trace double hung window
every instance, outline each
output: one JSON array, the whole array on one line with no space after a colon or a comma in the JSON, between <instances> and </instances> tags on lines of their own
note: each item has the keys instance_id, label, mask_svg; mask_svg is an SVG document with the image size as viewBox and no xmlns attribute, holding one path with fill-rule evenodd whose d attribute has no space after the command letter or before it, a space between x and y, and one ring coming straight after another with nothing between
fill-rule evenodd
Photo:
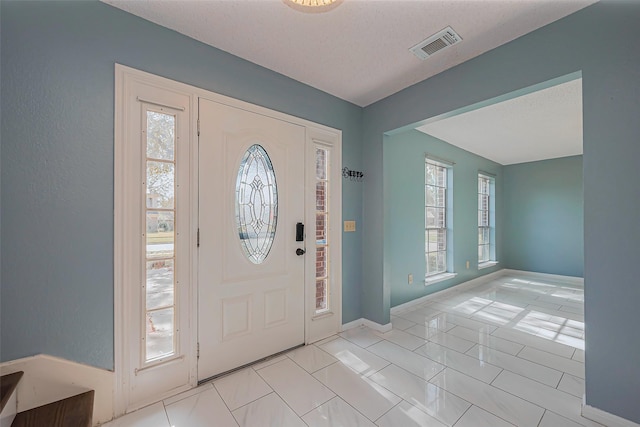
<instances>
[{"instance_id":1,"label":"double hung window","mask_svg":"<svg viewBox=\"0 0 640 427\"><path fill-rule=\"evenodd\" d=\"M447 241L448 227L448 223L447 219L448 213L448 196L449 166L442 163L427 158L425 164L425 245L426 267L426 277L434 276L448 272L447 258L449 246Z\"/></svg>"},{"instance_id":2,"label":"double hung window","mask_svg":"<svg viewBox=\"0 0 640 427\"><path fill-rule=\"evenodd\" d=\"M494 196L495 180L491 176L480 173L478 175L478 264L480 267L487 266L491 263L495 263L494 224Z\"/></svg>"}]
</instances>

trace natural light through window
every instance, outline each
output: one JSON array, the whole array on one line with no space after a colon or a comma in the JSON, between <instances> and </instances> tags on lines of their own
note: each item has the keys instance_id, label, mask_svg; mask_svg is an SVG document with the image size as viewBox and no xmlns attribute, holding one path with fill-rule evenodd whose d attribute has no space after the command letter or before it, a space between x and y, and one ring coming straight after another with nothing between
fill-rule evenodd
<instances>
[{"instance_id":1,"label":"natural light through window","mask_svg":"<svg viewBox=\"0 0 640 427\"><path fill-rule=\"evenodd\" d=\"M448 178L449 168L444 164L428 158L426 158L425 165L425 241L426 275L427 278L442 274L448 271L447 261L448 251L447 233L448 229L447 216Z\"/></svg>"},{"instance_id":2,"label":"natural light through window","mask_svg":"<svg viewBox=\"0 0 640 427\"><path fill-rule=\"evenodd\" d=\"M145 340L145 362L153 362L173 355L176 349L175 330L176 307L175 294L175 239L176 208L175 197L176 175L175 140L176 116L159 111L146 110L146 153L145 164L146 174L145 211L146 231L144 235L146 251L145 253L146 279L143 286L146 308L144 312Z\"/></svg>"},{"instance_id":3,"label":"natural light through window","mask_svg":"<svg viewBox=\"0 0 640 427\"><path fill-rule=\"evenodd\" d=\"M329 288L330 284L329 277L329 253L330 249L329 238L329 205L330 183L329 179L330 161L329 150L326 148L316 147L316 154L316 252L316 291L315 306L316 314L320 314L329 310Z\"/></svg>"},{"instance_id":4,"label":"natural light through window","mask_svg":"<svg viewBox=\"0 0 640 427\"><path fill-rule=\"evenodd\" d=\"M494 217L495 213L493 196L495 193L495 179L491 176L479 172L478 177L478 264L480 268L493 265L495 264L495 231L494 227L495 221Z\"/></svg>"}]
</instances>

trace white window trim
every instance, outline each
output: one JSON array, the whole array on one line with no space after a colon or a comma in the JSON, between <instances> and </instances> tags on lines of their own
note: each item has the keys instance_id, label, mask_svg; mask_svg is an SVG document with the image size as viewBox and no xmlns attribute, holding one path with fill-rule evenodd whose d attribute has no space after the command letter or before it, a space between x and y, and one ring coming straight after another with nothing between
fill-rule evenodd
<instances>
[{"instance_id":1,"label":"white window trim","mask_svg":"<svg viewBox=\"0 0 640 427\"><path fill-rule=\"evenodd\" d=\"M478 170L477 178L483 177L489 179L489 205L488 209L489 219L489 225L488 227L490 236L489 251L489 260L478 263L478 270L492 267L498 264L497 257L497 247L495 237L496 232L495 227L495 197L496 176L490 173ZM480 225L478 224L477 228L479 229ZM479 241L476 246L479 247Z\"/></svg>"},{"instance_id":2,"label":"white window trim","mask_svg":"<svg viewBox=\"0 0 640 427\"><path fill-rule=\"evenodd\" d=\"M154 103L140 96L141 88L158 88L162 94L171 92L180 95L185 101L185 105L167 105L176 110L197 112L197 99L186 85L116 64L115 68L114 167L114 351L115 377L114 416L118 416L196 386L196 328L191 326L181 330L179 354L166 360L148 364L136 363L133 356L141 351L138 339L139 330L133 331L130 325L140 325L136 313L143 308L132 302L141 299L134 294L140 291L130 283L137 283L142 279L133 272L139 271L141 239L134 238L144 232L139 215L145 201L140 196L141 161L135 160L141 153L139 129L133 129L132 114L138 114L137 105L141 103ZM181 142L189 144L187 157L183 164L187 166L188 182L184 186L183 198L184 212L190 213L184 219L182 236L183 242L180 256L187 269L181 276L187 284L181 308L187 320L182 325L194 325L196 285L195 272L196 249L194 244L196 240L197 208L197 162L193 165L197 155L193 142L197 140L197 114L188 114L181 125L187 127L188 141ZM182 386L156 395L133 396L131 387L142 375L147 376L178 363L186 363L186 378Z\"/></svg>"},{"instance_id":3,"label":"white window trim","mask_svg":"<svg viewBox=\"0 0 640 427\"><path fill-rule=\"evenodd\" d=\"M425 286L429 286L437 283L455 278L457 275L457 273L449 272L444 272L446 273L441 273L436 275L428 276L425 279Z\"/></svg>"},{"instance_id":4,"label":"white window trim","mask_svg":"<svg viewBox=\"0 0 640 427\"><path fill-rule=\"evenodd\" d=\"M478 264L478 270L480 270L492 267L498 265L498 261L488 261Z\"/></svg>"}]
</instances>

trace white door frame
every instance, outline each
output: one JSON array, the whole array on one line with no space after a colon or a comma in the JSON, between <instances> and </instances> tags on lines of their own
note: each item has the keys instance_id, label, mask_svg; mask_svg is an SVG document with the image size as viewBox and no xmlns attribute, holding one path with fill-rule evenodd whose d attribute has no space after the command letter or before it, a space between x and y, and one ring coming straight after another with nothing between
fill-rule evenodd
<instances>
[{"instance_id":1,"label":"white door frame","mask_svg":"<svg viewBox=\"0 0 640 427\"><path fill-rule=\"evenodd\" d=\"M188 284L190 329L186 337L189 341L185 355L190 367L189 383L183 387L187 389L197 385L197 311L198 279L197 275L198 173L198 142L197 101L200 97L306 127L305 151L308 164L315 143L330 144L334 153L331 174L335 187L331 197L332 223L330 234L333 244L330 261L332 265L331 276L332 314L335 318L335 333L339 332L341 326L342 262L341 238L342 234L341 175L342 131L202 89L115 63L114 172L114 356L115 360L114 413L116 417L137 408L167 398L162 395L151 396L133 406L129 400L129 382L128 378L130 353L129 342L129 320L131 309L128 303L127 274L131 270L130 245L131 219L127 217L126 202L131 198L125 173L131 167L127 157L127 142L126 127L128 120L125 105L130 94L128 88L131 81L137 81L163 89L189 94L191 100L190 135L190 215L189 238L191 242L188 256L191 267L190 275L191 279ZM311 272L315 271L312 257L307 257L305 280L305 343L319 339L309 335L314 314L310 308L315 297L315 279ZM308 172L305 181L310 193L312 188ZM308 225L313 213L307 210L306 215ZM308 239L308 250L314 239Z\"/></svg>"}]
</instances>

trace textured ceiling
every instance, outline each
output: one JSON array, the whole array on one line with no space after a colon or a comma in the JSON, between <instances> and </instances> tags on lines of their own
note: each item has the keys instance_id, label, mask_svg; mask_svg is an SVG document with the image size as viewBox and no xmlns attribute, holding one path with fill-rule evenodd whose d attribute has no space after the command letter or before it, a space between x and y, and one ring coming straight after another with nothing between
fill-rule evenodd
<instances>
[{"instance_id":1,"label":"textured ceiling","mask_svg":"<svg viewBox=\"0 0 640 427\"><path fill-rule=\"evenodd\" d=\"M504 165L582 154L582 79L575 80L447 118L416 128L421 131L478 155Z\"/></svg>"},{"instance_id":2,"label":"textured ceiling","mask_svg":"<svg viewBox=\"0 0 640 427\"><path fill-rule=\"evenodd\" d=\"M565 16L595 2L595 0L344 0L340 6L326 13L307 14L292 9L279 0L102 0L109 4L312 86L358 105L365 106ZM449 25L463 38L461 42L422 61L411 54L408 49Z\"/></svg>"}]
</instances>

